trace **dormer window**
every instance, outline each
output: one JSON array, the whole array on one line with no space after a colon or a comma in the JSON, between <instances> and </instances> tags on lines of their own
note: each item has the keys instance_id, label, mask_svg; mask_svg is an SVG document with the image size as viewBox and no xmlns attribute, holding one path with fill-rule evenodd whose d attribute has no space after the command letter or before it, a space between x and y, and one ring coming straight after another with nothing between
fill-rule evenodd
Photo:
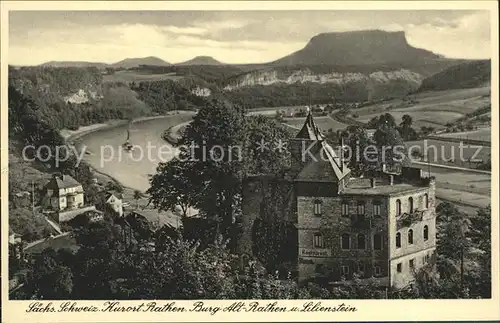
<instances>
[{"instance_id":1,"label":"dormer window","mask_svg":"<svg viewBox=\"0 0 500 323\"><path fill-rule=\"evenodd\" d=\"M322 201L320 200L315 200L314 203L314 215L317 216L321 216L322 214Z\"/></svg>"}]
</instances>

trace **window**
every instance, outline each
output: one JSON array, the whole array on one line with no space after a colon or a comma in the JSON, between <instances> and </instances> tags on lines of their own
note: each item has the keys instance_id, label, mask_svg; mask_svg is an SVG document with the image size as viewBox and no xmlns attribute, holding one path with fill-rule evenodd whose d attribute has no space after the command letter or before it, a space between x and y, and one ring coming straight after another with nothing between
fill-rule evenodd
<instances>
[{"instance_id":1,"label":"window","mask_svg":"<svg viewBox=\"0 0 500 323\"><path fill-rule=\"evenodd\" d=\"M380 266L375 266L374 268L374 272L375 276L381 276L382 273L381 268Z\"/></svg>"},{"instance_id":2,"label":"window","mask_svg":"<svg viewBox=\"0 0 500 323\"><path fill-rule=\"evenodd\" d=\"M323 248L324 246L324 241L322 235L318 233L315 233L313 239L313 244L315 248Z\"/></svg>"},{"instance_id":3,"label":"window","mask_svg":"<svg viewBox=\"0 0 500 323\"><path fill-rule=\"evenodd\" d=\"M400 273L402 272L402 263L398 263L400 264L397 264L397 272Z\"/></svg>"},{"instance_id":4,"label":"window","mask_svg":"<svg viewBox=\"0 0 500 323\"><path fill-rule=\"evenodd\" d=\"M401 246L401 233L397 232L399 233L396 233L396 248L400 248Z\"/></svg>"},{"instance_id":5,"label":"window","mask_svg":"<svg viewBox=\"0 0 500 323\"><path fill-rule=\"evenodd\" d=\"M322 212L322 201L320 200L315 200L314 203L314 215L317 216L321 216Z\"/></svg>"},{"instance_id":6,"label":"window","mask_svg":"<svg viewBox=\"0 0 500 323\"><path fill-rule=\"evenodd\" d=\"M357 245L358 249L365 249L366 247L365 235L363 234L358 234L357 239Z\"/></svg>"},{"instance_id":7,"label":"window","mask_svg":"<svg viewBox=\"0 0 500 323\"><path fill-rule=\"evenodd\" d=\"M414 260L415 259L411 259L409 262L409 267L413 269L415 267Z\"/></svg>"},{"instance_id":8,"label":"window","mask_svg":"<svg viewBox=\"0 0 500 323\"><path fill-rule=\"evenodd\" d=\"M425 208L429 208L429 199L428 194L425 194L424 197L424 202Z\"/></svg>"},{"instance_id":9,"label":"window","mask_svg":"<svg viewBox=\"0 0 500 323\"><path fill-rule=\"evenodd\" d=\"M423 257L423 262L424 264L429 262L429 255L428 254Z\"/></svg>"},{"instance_id":10,"label":"window","mask_svg":"<svg viewBox=\"0 0 500 323\"><path fill-rule=\"evenodd\" d=\"M374 216L380 216L381 214L381 203L379 201L375 201L377 202L374 202L373 208L373 212Z\"/></svg>"},{"instance_id":11,"label":"window","mask_svg":"<svg viewBox=\"0 0 500 323\"><path fill-rule=\"evenodd\" d=\"M377 250L382 250L382 236L379 234L375 234L374 237L374 249Z\"/></svg>"},{"instance_id":12,"label":"window","mask_svg":"<svg viewBox=\"0 0 500 323\"><path fill-rule=\"evenodd\" d=\"M360 216L364 216L365 214L365 203L363 202L358 202L357 209L357 215Z\"/></svg>"},{"instance_id":13,"label":"window","mask_svg":"<svg viewBox=\"0 0 500 323\"><path fill-rule=\"evenodd\" d=\"M409 213L413 213L414 209L414 202L413 197L409 197L408 201L409 203Z\"/></svg>"},{"instance_id":14,"label":"window","mask_svg":"<svg viewBox=\"0 0 500 323\"><path fill-rule=\"evenodd\" d=\"M408 232L408 244L413 244L413 231L411 228Z\"/></svg>"},{"instance_id":15,"label":"window","mask_svg":"<svg viewBox=\"0 0 500 323\"><path fill-rule=\"evenodd\" d=\"M341 268L341 274L344 275L348 275L349 273L349 266L345 265L342 265Z\"/></svg>"},{"instance_id":16,"label":"window","mask_svg":"<svg viewBox=\"0 0 500 323\"><path fill-rule=\"evenodd\" d=\"M365 267L364 263L358 263L357 268L357 272L360 273L364 273L365 269Z\"/></svg>"},{"instance_id":17,"label":"window","mask_svg":"<svg viewBox=\"0 0 500 323\"><path fill-rule=\"evenodd\" d=\"M342 217L348 217L349 215L349 206L347 202L343 202L342 205L342 209L341 211Z\"/></svg>"},{"instance_id":18,"label":"window","mask_svg":"<svg viewBox=\"0 0 500 323\"><path fill-rule=\"evenodd\" d=\"M350 249L350 239L349 234L343 234L341 238L341 248L344 249Z\"/></svg>"},{"instance_id":19,"label":"window","mask_svg":"<svg viewBox=\"0 0 500 323\"><path fill-rule=\"evenodd\" d=\"M425 241L427 241L429 236L429 230L427 225L425 225L423 231L424 242Z\"/></svg>"},{"instance_id":20,"label":"window","mask_svg":"<svg viewBox=\"0 0 500 323\"><path fill-rule=\"evenodd\" d=\"M396 200L396 214L397 216L401 215L401 202L398 198L398 200Z\"/></svg>"}]
</instances>

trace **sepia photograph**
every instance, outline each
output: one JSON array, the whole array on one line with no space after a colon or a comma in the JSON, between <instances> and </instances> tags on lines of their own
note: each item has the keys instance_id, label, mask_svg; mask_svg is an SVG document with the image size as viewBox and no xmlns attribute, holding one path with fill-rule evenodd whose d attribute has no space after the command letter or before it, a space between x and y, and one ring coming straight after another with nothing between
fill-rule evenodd
<instances>
[{"instance_id":1,"label":"sepia photograph","mask_svg":"<svg viewBox=\"0 0 500 323\"><path fill-rule=\"evenodd\" d=\"M492 229L492 171L498 177L497 153L493 153L498 135L498 111L492 111L492 58L493 18L491 10L407 10L289 10L283 5L280 10L99 10L8 10L8 25L2 23L2 35L8 34L7 57L2 56L2 111L2 183L8 195L2 194L2 219L8 218L8 266L1 276L8 274L8 300L30 301L24 312L52 312L45 301L114 300L100 303L94 312L147 312L186 311L179 304L152 300L191 300L190 310L213 315L222 308L205 306L204 300L261 300L233 305L249 312L284 312L289 310L263 300L312 300L297 307L296 312L355 312L348 302L327 303L322 300L353 300L492 299L493 287L492 242L499 234ZM78 302L63 302L53 311L78 312ZM144 301L126 309L120 301Z\"/></svg>"}]
</instances>

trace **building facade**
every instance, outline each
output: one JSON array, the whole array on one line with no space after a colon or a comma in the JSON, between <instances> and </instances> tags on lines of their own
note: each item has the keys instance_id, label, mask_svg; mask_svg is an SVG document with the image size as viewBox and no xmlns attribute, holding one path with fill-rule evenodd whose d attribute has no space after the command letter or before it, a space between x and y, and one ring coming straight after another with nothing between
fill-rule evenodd
<instances>
[{"instance_id":1,"label":"building facade","mask_svg":"<svg viewBox=\"0 0 500 323\"><path fill-rule=\"evenodd\" d=\"M311 279L323 279L334 282L352 279L355 273L359 278L377 277L387 286L399 288L408 285L413 278L414 271L428 263L436 249L435 200L435 183L433 178L424 178L420 169L405 167L397 175L381 171L364 178L352 178L349 170L343 161L342 150L336 151L327 143L309 113L304 125L296 137L290 140L291 168L282 176L262 176L246 178L243 190L243 232L239 245L240 252L252 257L252 227L257 219L274 216L296 228L296 241L290 241L290 247L296 248L296 269L299 282L305 282ZM273 208L272 212L263 212L267 208Z\"/></svg>"},{"instance_id":2,"label":"building facade","mask_svg":"<svg viewBox=\"0 0 500 323\"><path fill-rule=\"evenodd\" d=\"M55 211L61 211L75 209L83 207L84 203L84 191L82 185L72 177L69 175L64 175L54 174L52 178L46 186L46 198L49 204L44 206Z\"/></svg>"}]
</instances>

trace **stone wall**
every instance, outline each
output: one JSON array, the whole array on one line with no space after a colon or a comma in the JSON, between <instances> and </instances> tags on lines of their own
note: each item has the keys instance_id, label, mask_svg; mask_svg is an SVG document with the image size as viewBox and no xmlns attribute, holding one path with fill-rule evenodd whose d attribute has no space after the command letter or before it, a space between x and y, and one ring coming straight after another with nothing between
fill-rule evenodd
<instances>
[{"instance_id":1,"label":"stone wall","mask_svg":"<svg viewBox=\"0 0 500 323\"><path fill-rule=\"evenodd\" d=\"M297 222L297 213L296 206L295 191L293 183L285 180L268 176L259 176L246 179L243 184L242 198L242 232L238 244L238 251L243 254L252 255L252 244L253 246L252 235L253 227L256 219L260 218L264 219L271 216L286 222L294 224ZM292 248L292 241L290 245Z\"/></svg>"},{"instance_id":2,"label":"stone wall","mask_svg":"<svg viewBox=\"0 0 500 323\"><path fill-rule=\"evenodd\" d=\"M322 264L329 268L331 279L341 279L340 268L343 264L349 266L350 275L357 270L358 265L362 263L365 269L364 274L368 277L374 274L372 266L380 266L383 275L387 275L388 259L387 229L388 221L388 200L380 197L360 196L316 197L307 197L299 196L297 200L299 239L299 248L314 249L313 238L315 233L320 233L324 236L325 248L331 249L331 256L323 257L299 257L299 274L300 280L305 280L322 274L316 272L316 265ZM357 226L355 223L357 219L357 206L360 201L365 202L365 219L372 218L371 223L368 219L365 226ZM347 250L341 249L341 237L343 233L350 234L351 248ZM382 238L382 250L374 250L373 241L375 234L380 234ZM317 199L322 201L322 213L320 217L314 215L314 203ZM365 238L365 249L358 249L357 242L357 234L363 234ZM348 217L341 217L341 206L343 202L347 202L349 206L349 212ZM375 202L380 203L381 211L380 216L373 216L373 206Z\"/></svg>"}]
</instances>

